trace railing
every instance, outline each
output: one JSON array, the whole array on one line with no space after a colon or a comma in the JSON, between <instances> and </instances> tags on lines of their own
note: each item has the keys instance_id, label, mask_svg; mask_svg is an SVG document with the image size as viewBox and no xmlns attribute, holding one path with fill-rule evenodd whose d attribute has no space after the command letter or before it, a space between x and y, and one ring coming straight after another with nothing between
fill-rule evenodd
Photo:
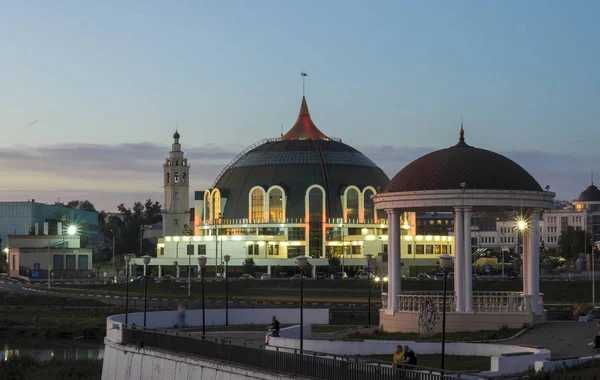
<instances>
[{"instance_id":1,"label":"railing","mask_svg":"<svg viewBox=\"0 0 600 380\"><path fill-rule=\"evenodd\" d=\"M490 292L473 292L473 312L494 312L513 313L532 312L531 296L518 292ZM438 311L442 311L443 307L443 293L436 291L425 291L421 292L404 292L397 296L397 311L419 311L420 307L427 303L435 305ZM452 292L448 292L446 298L446 312L453 312L456 308L456 298ZM387 293L382 293L382 308L387 308ZM539 307L543 307L543 294L540 292L539 301Z\"/></svg>"},{"instance_id":2,"label":"railing","mask_svg":"<svg viewBox=\"0 0 600 380\"><path fill-rule=\"evenodd\" d=\"M315 379L334 380L394 380L398 379L415 380L448 380L457 378L456 374L445 376L435 373L404 369L397 369L377 363L350 358L340 359L332 358L330 354L322 354L304 351L304 354L298 354L297 349L292 352L285 352L230 344L220 343L216 340L198 339L187 336L169 334L155 331L123 329L123 343L127 344L158 348L193 356L230 362L236 365L252 367L268 371Z\"/></svg>"}]
</instances>

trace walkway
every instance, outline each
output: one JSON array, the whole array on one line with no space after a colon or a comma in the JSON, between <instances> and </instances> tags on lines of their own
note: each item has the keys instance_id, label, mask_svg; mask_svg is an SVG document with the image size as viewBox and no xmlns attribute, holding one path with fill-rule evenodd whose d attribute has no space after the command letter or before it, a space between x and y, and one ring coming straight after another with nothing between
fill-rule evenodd
<instances>
[{"instance_id":1,"label":"walkway","mask_svg":"<svg viewBox=\"0 0 600 380\"><path fill-rule=\"evenodd\" d=\"M550 350L553 358L574 357L588 356L600 353L588 345L596 334L598 330L597 325L598 321L592 321L588 322L548 322L544 324L536 326L515 339L502 343L509 345L520 345L540 347L546 348Z\"/></svg>"}]
</instances>

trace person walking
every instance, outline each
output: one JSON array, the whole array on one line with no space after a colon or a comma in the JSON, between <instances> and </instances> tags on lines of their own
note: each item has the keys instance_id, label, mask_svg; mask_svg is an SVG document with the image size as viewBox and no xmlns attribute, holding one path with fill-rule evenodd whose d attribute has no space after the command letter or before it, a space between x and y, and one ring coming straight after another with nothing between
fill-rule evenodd
<instances>
[{"instance_id":1,"label":"person walking","mask_svg":"<svg viewBox=\"0 0 600 380\"><path fill-rule=\"evenodd\" d=\"M175 327L180 328L184 328L185 326L185 314L186 312L185 307L183 303L179 303L178 308L177 319L177 323Z\"/></svg>"}]
</instances>

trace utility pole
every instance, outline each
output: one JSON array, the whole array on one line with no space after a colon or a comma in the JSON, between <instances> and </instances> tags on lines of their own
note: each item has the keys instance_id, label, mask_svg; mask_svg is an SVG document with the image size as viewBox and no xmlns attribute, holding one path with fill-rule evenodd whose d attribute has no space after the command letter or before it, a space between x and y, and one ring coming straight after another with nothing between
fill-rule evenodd
<instances>
[{"instance_id":1,"label":"utility pole","mask_svg":"<svg viewBox=\"0 0 600 380\"><path fill-rule=\"evenodd\" d=\"M114 276L116 281L115 268L115 234L113 229L112 253L112 266L113 278Z\"/></svg>"}]
</instances>

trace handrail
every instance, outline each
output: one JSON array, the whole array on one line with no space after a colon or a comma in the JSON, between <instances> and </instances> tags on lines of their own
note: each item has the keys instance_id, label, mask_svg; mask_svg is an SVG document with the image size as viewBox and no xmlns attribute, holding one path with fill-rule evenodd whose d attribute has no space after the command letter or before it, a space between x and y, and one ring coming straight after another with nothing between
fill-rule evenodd
<instances>
[{"instance_id":1,"label":"handrail","mask_svg":"<svg viewBox=\"0 0 600 380\"><path fill-rule=\"evenodd\" d=\"M224 173L237 162L237 160L243 156L250 151L257 147L266 143L276 141L276 138L266 138L254 143L243 150L237 155L220 171L212 185L210 189L214 189L218 182L221 178Z\"/></svg>"}]
</instances>

